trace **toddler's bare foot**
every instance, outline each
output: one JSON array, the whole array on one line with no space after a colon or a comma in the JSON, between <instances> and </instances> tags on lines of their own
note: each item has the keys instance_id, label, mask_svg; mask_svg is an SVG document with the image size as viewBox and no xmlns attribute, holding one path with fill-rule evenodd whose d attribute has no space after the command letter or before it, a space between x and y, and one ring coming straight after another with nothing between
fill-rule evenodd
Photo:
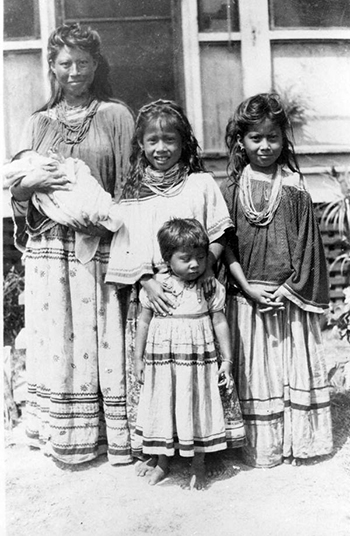
<instances>
[{"instance_id":1,"label":"toddler's bare foot","mask_svg":"<svg viewBox=\"0 0 350 536\"><path fill-rule=\"evenodd\" d=\"M163 469L158 465L155 466L149 473L148 484L152 485L152 486L157 484L163 480L167 475L168 473L168 469Z\"/></svg>"},{"instance_id":2,"label":"toddler's bare foot","mask_svg":"<svg viewBox=\"0 0 350 536\"><path fill-rule=\"evenodd\" d=\"M157 464L157 457L155 456L151 456L151 457L144 461L136 465L135 470L137 476L143 477L155 468Z\"/></svg>"}]
</instances>

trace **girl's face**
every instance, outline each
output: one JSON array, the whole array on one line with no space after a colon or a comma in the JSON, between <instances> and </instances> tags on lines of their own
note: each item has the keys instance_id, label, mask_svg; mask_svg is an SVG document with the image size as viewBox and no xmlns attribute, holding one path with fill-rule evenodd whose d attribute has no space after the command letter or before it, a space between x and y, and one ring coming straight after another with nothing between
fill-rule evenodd
<instances>
[{"instance_id":1,"label":"girl's face","mask_svg":"<svg viewBox=\"0 0 350 536\"><path fill-rule=\"evenodd\" d=\"M182 141L179 133L175 128L160 119L158 119L150 122L145 129L142 141L140 144L145 153L145 155L151 166L160 171L165 172L180 160L182 151Z\"/></svg>"},{"instance_id":2,"label":"girl's face","mask_svg":"<svg viewBox=\"0 0 350 536\"><path fill-rule=\"evenodd\" d=\"M176 250L171 257L169 264L173 273L181 279L185 281L194 281L200 277L205 271L207 263L207 250L201 247L188 249L183 248Z\"/></svg>"},{"instance_id":3,"label":"girl's face","mask_svg":"<svg viewBox=\"0 0 350 536\"><path fill-rule=\"evenodd\" d=\"M60 51L55 59L50 65L51 70L55 75L58 83L62 89L65 96L68 102L87 96L94 79L97 63L93 58L89 52L76 48L71 48L64 46Z\"/></svg>"},{"instance_id":4,"label":"girl's face","mask_svg":"<svg viewBox=\"0 0 350 536\"><path fill-rule=\"evenodd\" d=\"M283 145L283 140L281 128L275 123L268 118L250 128L243 138L238 135L238 141L242 143L244 147L252 169L267 174L273 173L276 168L276 163L282 151Z\"/></svg>"}]
</instances>

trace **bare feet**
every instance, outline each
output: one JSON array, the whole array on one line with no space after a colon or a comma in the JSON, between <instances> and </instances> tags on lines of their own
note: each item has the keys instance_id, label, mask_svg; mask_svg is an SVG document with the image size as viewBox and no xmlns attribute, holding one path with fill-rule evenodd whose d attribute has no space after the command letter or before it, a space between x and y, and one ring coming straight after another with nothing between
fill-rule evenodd
<instances>
[{"instance_id":1,"label":"bare feet","mask_svg":"<svg viewBox=\"0 0 350 536\"><path fill-rule=\"evenodd\" d=\"M204 490L206 485L205 471L204 454L196 454L193 459L191 466L191 476L189 484L189 490Z\"/></svg>"},{"instance_id":2,"label":"bare feet","mask_svg":"<svg viewBox=\"0 0 350 536\"><path fill-rule=\"evenodd\" d=\"M135 469L136 475L142 477L143 477L153 470L157 465L157 456L152 456L146 460L141 462L141 463L136 464Z\"/></svg>"},{"instance_id":3,"label":"bare feet","mask_svg":"<svg viewBox=\"0 0 350 536\"><path fill-rule=\"evenodd\" d=\"M224 461L222 457L222 453L221 451L218 453L211 453L206 455L205 457L206 473L208 477L212 478L216 478L221 476L226 473L226 467Z\"/></svg>"},{"instance_id":4,"label":"bare feet","mask_svg":"<svg viewBox=\"0 0 350 536\"><path fill-rule=\"evenodd\" d=\"M168 469L163 469L158 465L155 466L148 474L148 484L153 486L154 485L158 484L160 482L166 477L168 473Z\"/></svg>"},{"instance_id":5,"label":"bare feet","mask_svg":"<svg viewBox=\"0 0 350 536\"><path fill-rule=\"evenodd\" d=\"M286 464L294 466L298 466L303 465L303 460L300 458L295 458L292 456L290 456L283 459L283 463Z\"/></svg>"}]
</instances>

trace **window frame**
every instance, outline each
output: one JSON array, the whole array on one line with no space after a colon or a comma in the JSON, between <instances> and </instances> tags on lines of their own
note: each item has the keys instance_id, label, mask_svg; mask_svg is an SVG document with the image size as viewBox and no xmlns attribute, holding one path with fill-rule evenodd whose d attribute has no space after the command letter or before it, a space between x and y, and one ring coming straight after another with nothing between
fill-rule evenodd
<instances>
[{"instance_id":1,"label":"window frame","mask_svg":"<svg viewBox=\"0 0 350 536\"><path fill-rule=\"evenodd\" d=\"M203 116L200 71L200 46L207 44L223 44L238 41L241 45L241 56L243 76L243 92L244 98L261 91L270 91L272 82L272 56L271 51L273 43L280 42L302 41L311 42L333 42L346 41L350 43L350 29L334 27L325 29L305 28L270 29L270 13L268 0L238 0L239 4L240 32L198 32L198 12L197 1L189 0L182 0L182 32L184 56L184 72L185 98L187 113L199 142L204 147ZM298 153L310 153L327 152L331 153L344 152L344 147L314 145L297 147ZM350 152L350 143L345 152ZM244 65L249 65L249 69L244 69Z\"/></svg>"},{"instance_id":2,"label":"window frame","mask_svg":"<svg viewBox=\"0 0 350 536\"><path fill-rule=\"evenodd\" d=\"M3 53L5 57L7 53L20 52L41 51L42 74L42 78L41 82L43 85L45 97L48 99L50 95L50 86L47 74L47 60L46 49L49 36L56 26L55 11L55 5L54 0L38 0L39 11L40 39L27 39L3 41Z\"/></svg>"}]
</instances>

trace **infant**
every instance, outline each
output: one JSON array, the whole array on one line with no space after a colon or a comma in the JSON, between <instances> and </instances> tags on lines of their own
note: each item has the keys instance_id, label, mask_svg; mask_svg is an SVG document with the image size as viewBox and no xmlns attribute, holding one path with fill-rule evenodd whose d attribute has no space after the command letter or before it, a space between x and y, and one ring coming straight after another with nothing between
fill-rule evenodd
<instances>
[{"instance_id":1,"label":"infant","mask_svg":"<svg viewBox=\"0 0 350 536\"><path fill-rule=\"evenodd\" d=\"M48 164L55 170L59 170L69 181L69 188L64 190L55 190L49 193L39 192L34 192L32 196L32 202L39 212L60 224L75 227L86 224L85 217L94 225L98 224L115 233L122 225L121 210L118 204L113 201L111 195L105 191L91 174L89 167L81 160L70 157L64 159L55 155L45 156L39 154L33 150L26 150L19 153L8 163L4 165L4 174L5 184L10 187L17 184L32 171L39 168L47 168ZM92 259L96 252L99 242L99 237L76 231L76 241L75 254L80 262L85 263Z\"/></svg>"}]
</instances>

